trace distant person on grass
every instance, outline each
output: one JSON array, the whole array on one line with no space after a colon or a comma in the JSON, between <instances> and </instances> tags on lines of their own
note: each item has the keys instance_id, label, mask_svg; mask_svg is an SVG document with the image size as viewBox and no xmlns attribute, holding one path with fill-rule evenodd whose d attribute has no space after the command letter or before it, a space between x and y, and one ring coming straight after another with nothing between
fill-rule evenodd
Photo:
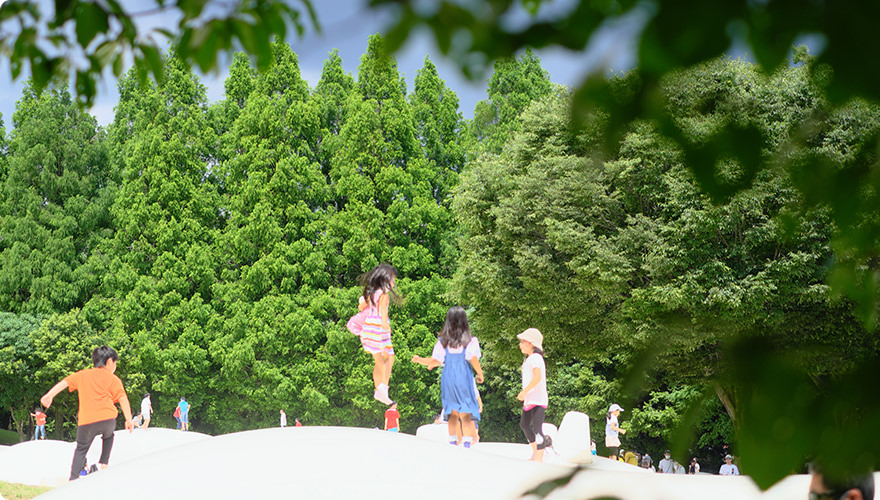
<instances>
[{"instance_id":1,"label":"distant person on grass","mask_svg":"<svg viewBox=\"0 0 880 500\"><path fill-rule=\"evenodd\" d=\"M45 440L46 435L45 432L45 427L47 416L39 407L34 409L34 413L29 414L35 418L35 429L34 440L41 439Z\"/></svg>"},{"instance_id":2,"label":"distant person on grass","mask_svg":"<svg viewBox=\"0 0 880 500\"><path fill-rule=\"evenodd\" d=\"M188 414L190 406L183 396L181 397L178 406L179 411L180 409L180 417L181 428L180 430L184 431L188 431L189 427Z\"/></svg>"},{"instance_id":3,"label":"distant person on grass","mask_svg":"<svg viewBox=\"0 0 880 500\"><path fill-rule=\"evenodd\" d=\"M400 416L398 411L396 402L392 402L391 406L385 412L385 430L393 432L399 432L399 420Z\"/></svg>"},{"instance_id":4,"label":"distant person on grass","mask_svg":"<svg viewBox=\"0 0 880 500\"><path fill-rule=\"evenodd\" d=\"M720 467L719 474L723 476L737 476L741 474L737 466L733 462L734 457L729 454L724 457L725 464Z\"/></svg>"},{"instance_id":5,"label":"distant person on grass","mask_svg":"<svg viewBox=\"0 0 880 500\"><path fill-rule=\"evenodd\" d=\"M482 368L479 361L481 354L478 339L471 335L466 312L461 306L454 306L447 311L446 320L430 357L413 356L412 361L425 366L430 370L439 366L444 366L441 376L441 401L447 421L448 431L448 443L458 445L458 435L459 428L463 435L463 446L469 449L476 439L476 421L480 421L480 407L475 382L482 383L484 379Z\"/></svg>"},{"instance_id":6,"label":"distant person on grass","mask_svg":"<svg viewBox=\"0 0 880 500\"><path fill-rule=\"evenodd\" d=\"M141 403L141 414L143 419L142 428L146 430L149 426L151 418L152 408L151 401L149 393L145 393L144 397Z\"/></svg>"},{"instance_id":7,"label":"distant person on grass","mask_svg":"<svg viewBox=\"0 0 880 500\"><path fill-rule=\"evenodd\" d=\"M282 408L280 411L280 427L284 428L285 427L287 426L287 418L286 414Z\"/></svg>"},{"instance_id":8,"label":"distant person on grass","mask_svg":"<svg viewBox=\"0 0 880 500\"><path fill-rule=\"evenodd\" d=\"M101 434L103 442L102 452L99 462L102 469L108 466L113 443L115 426L118 414L115 404L119 403L125 418L125 428L132 432L133 426L130 403L121 380L114 374L117 367L118 355L115 350L107 346L100 346L92 352L93 368L79 371L68 376L53 387L40 399L41 403L47 410L51 405L55 396L67 388L70 392L78 391L79 408L76 447L71 467L70 480L77 479L86 462L86 455L95 437Z\"/></svg>"},{"instance_id":9,"label":"distant person on grass","mask_svg":"<svg viewBox=\"0 0 880 500\"><path fill-rule=\"evenodd\" d=\"M180 414L181 410L180 406L176 406L174 411L172 415L175 418L177 426L176 427L177 430L181 430L182 425L181 423Z\"/></svg>"},{"instance_id":10,"label":"distant person on grass","mask_svg":"<svg viewBox=\"0 0 880 500\"><path fill-rule=\"evenodd\" d=\"M674 462L671 456L670 450L666 450L664 454L664 458L659 461L657 473L667 473L671 474L675 472L674 467Z\"/></svg>"}]
</instances>

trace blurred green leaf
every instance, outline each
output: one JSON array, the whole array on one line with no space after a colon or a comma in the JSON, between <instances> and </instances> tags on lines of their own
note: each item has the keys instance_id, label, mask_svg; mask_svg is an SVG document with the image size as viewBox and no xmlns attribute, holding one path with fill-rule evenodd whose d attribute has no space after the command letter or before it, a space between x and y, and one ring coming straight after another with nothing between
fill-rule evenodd
<instances>
[{"instance_id":1,"label":"blurred green leaf","mask_svg":"<svg viewBox=\"0 0 880 500\"><path fill-rule=\"evenodd\" d=\"M77 40L81 47L86 48L96 35L106 33L109 28L108 16L101 6L96 3L88 2L78 2L76 8L76 30Z\"/></svg>"},{"instance_id":2,"label":"blurred green leaf","mask_svg":"<svg viewBox=\"0 0 880 500\"><path fill-rule=\"evenodd\" d=\"M162 59L157 48L148 44L140 44L138 47L143 55L151 73L159 84L164 83L164 67Z\"/></svg>"}]
</instances>

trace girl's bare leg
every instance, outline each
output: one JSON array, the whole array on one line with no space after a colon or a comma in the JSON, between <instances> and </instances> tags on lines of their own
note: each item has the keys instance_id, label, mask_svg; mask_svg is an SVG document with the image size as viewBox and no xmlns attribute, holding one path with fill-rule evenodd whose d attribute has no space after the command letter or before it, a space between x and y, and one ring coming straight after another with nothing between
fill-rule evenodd
<instances>
[{"instance_id":1,"label":"girl's bare leg","mask_svg":"<svg viewBox=\"0 0 880 500\"><path fill-rule=\"evenodd\" d=\"M448 436L456 436L457 441L456 444L459 444L460 438L458 438L459 433L461 428L459 420L460 414L456 411L452 411L448 418L447 424L448 426Z\"/></svg>"},{"instance_id":2,"label":"girl's bare leg","mask_svg":"<svg viewBox=\"0 0 880 500\"><path fill-rule=\"evenodd\" d=\"M393 366L394 362L394 354L386 354L384 360L384 378L383 383L390 386L390 380Z\"/></svg>"},{"instance_id":3,"label":"girl's bare leg","mask_svg":"<svg viewBox=\"0 0 880 500\"><path fill-rule=\"evenodd\" d=\"M460 417L462 421L462 431L463 435L468 437L475 438L476 436L476 429L474 420L472 418L471 414L467 413L462 413Z\"/></svg>"},{"instance_id":4,"label":"girl's bare leg","mask_svg":"<svg viewBox=\"0 0 880 500\"><path fill-rule=\"evenodd\" d=\"M378 389L381 384L386 383L385 370L386 372L386 364L383 358L383 353L373 353L374 362L373 379L375 388Z\"/></svg>"}]
</instances>

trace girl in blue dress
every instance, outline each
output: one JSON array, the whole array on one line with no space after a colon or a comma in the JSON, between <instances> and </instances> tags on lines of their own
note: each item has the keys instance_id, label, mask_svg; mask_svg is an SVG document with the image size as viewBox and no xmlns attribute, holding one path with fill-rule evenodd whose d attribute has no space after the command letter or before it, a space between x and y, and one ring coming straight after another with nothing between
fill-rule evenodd
<instances>
[{"instance_id":1,"label":"girl in blue dress","mask_svg":"<svg viewBox=\"0 0 880 500\"><path fill-rule=\"evenodd\" d=\"M466 313L462 307L454 306L448 310L445 323L430 358L413 356L412 361L424 365L430 370L438 366L444 366L441 378L441 399L443 410L448 422L449 444L458 445L457 433L460 428L463 435L463 447L470 448L477 434L475 422L480 420L479 402L474 381L482 383L484 379L479 359L481 355L478 339L471 335Z\"/></svg>"}]
</instances>

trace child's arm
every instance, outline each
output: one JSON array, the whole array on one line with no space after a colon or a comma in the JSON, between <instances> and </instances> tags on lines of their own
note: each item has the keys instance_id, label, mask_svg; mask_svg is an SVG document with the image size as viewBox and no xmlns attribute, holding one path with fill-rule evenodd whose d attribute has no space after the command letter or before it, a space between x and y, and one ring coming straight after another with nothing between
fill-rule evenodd
<instances>
[{"instance_id":1,"label":"child's arm","mask_svg":"<svg viewBox=\"0 0 880 500\"><path fill-rule=\"evenodd\" d=\"M62 380L50 389L46 394L41 397L40 401L44 408L48 409L51 405L55 396L57 396L60 392L69 387L67 380Z\"/></svg>"},{"instance_id":2,"label":"child's arm","mask_svg":"<svg viewBox=\"0 0 880 500\"><path fill-rule=\"evenodd\" d=\"M411 361L422 365L426 367L430 370L439 366L442 366L440 362L434 358L430 357L422 357L414 355Z\"/></svg>"},{"instance_id":3,"label":"child's arm","mask_svg":"<svg viewBox=\"0 0 880 500\"><path fill-rule=\"evenodd\" d=\"M367 308L367 304L363 296L364 295L360 295L358 301L358 311L362 311Z\"/></svg>"},{"instance_id":4,"label":"child's arm","mask_svg":"<svg viewBox=\"0 0 880 500\"><path fill-rule=\"evenodd\" d=\"M621 428L617 426L617 424L612 422L611 427L614 430L621 433L622 434L626 434L626 430Z\"/></svg>"},{"instance_id":5,"label":"child's arm","mask_svg":"<svg viewBox=\"0 0 880 500\"><path fill-rule=\"evenodd\" d=\"M119 399L118 403L124 415L125 419L125 428L131 432L132 432L134 427L133 423L131 410L129 401L127 396L123 396Z\"/></svg>"},{"instance_id":6,"label":"child's arm","mask_svg":"<svg viewBox=\"0 0 880 500\"><path fill-rule=\"evenodd\" d=\"M386 330L390 331L390 321L388 316L389 298L388 293L383 292L380 296L378 300L378 308L382 323L382 328Z\"/></svg>"},{"instance_id":7,"label":"child's arm","mask_svg":"<svg viewBox=\"0 0 880 500\"><path fill-rule=\"evenodd\" d=\"M475 356L469 360L476 374L476 379L477 383L484 383L484 377L480 362L478 358Z\"/></svg>"},{"instance_id":8,"label":"child's arm","mask_svg":"<svg viewBox=\"0 0 880 500\"><path fill-rule=\"evenodd\" d=\"M517 395L517 400L524 401L526 394L531 390L536 387L541 380L541 373L540 368L534 366L533 371L533 375L531 380L527 386Z\"/></svg>"}]
</instances>

